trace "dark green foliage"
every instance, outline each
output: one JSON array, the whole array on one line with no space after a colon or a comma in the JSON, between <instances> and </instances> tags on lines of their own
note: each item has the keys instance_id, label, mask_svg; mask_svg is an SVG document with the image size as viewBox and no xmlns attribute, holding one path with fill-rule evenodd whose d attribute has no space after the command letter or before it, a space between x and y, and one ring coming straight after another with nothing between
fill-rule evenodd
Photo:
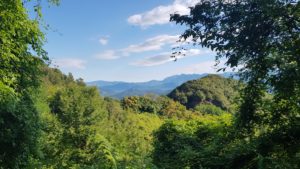
<instances>
[{"instance_id":1,"label":"dark green foliage","mask_svg":"<svg viewBox=\"0 0 300 169\"><path fill-rule=\"evenodd\" d=\"M221 168L227 162L222 160L220 156L222 155L218 154L228 141L229 133L226 132L226 129L230 127L231 116L228 114L220 116L212 116L208 115L201 117L196 118L192 120L186 121L169 121L163 125L155 134L155 138L154 143L155 149L153 155L153 159L155 164L160 168L174 168L178 169L183 168Z\"/></svg>"},{"instance_id":2,"label":"dark green foliage","mask_svg":"<svg viewBox=\"0 0 300 169\"><path fill-rule=\"evenodd\" d=\"M74 80L72 74L64 75L57 69L49 68L43 64L49 59L42 47L44 38L39 28L41 13L41 1L37 0L34 9L38 16L36 20L30 20L23 4L29 1L16 0L2 0L0 4L0 169L37 168L85 168L89 169L142 168L178 168L247 169L300 168L300 113L299 102L300 94L299 49L300 39L299 32L300 2L288 0L243 0L230 2L226 0L200 0L198 5L192 8L190 15L181 16L176 14L171 17L172 21L190 26L183 36L185 38L192 37L194 41L217 52L217 59L226 58L226 64L230 67L242 66L240 72L246 84L241 96L242 102L238 114L230 114L223 111L234 112L239 104L235 99L241 86L236 80L222 78L216 75L210 75L201 79L185 83L169 94L171 98L156 96L134 96L125 98L121 101L100 97L96 88L87 87L82 79ZM59 0L47 0L57 5ZM195 109L189 112L186 108ZM44 82L39 88L40 81ZM153 138L152 131L156 131ZM40 78L42 72L45 76Z\"/></svg>"},{"instance_id":3,"label":"dark green foliage","mask_svg":"<svg viewBox=\"0 0 300 169\"><path fill-rule=\"evenodd\" d=\"M121 101L124 109L132 109L133 111L140 112L145 112L152 113L156 114L158 112L160 104L156 102L157 96L145 95L147 96L134 96L126 97Z\"/></svg>"},{"instance_id":4,"label":"dark green foliage","mask_svg":"<svg viewBox=\"0 0 300 169\"><path fill-rule=\"evenodd\" d=\"M1 20L0 29L0 75L1 73L0 80L4 85L7 85L14 89L16 92L20 92L23 90L27 90L28 87L36 86L39 82L36 80L40 73L38 67L41 63L41 60L33 55L30 51L31 48L37 55L42 57L42 59L47 59L46 52L42 49L43 41L43 34L39 29L39 25L37 21L30 20L25 9L22 4L21 0L17 0L13 1L9 0L4 0L0 2L0 16Z\"/></svg>"},{"instance_id":5,"label":"dark green foliage","mask_svg":"<svg viewBox=\"0 0 300 169\"><path fill-rule=\"evenodd\" d=\"M39 126L39 119L36 111L33 105L32 100L28 94L24 94L18 97L16 93L10 88L4 85L0 81L0 146L0 168L22 168L26 166L28 162L30 156L36 153L36 145L38 136Z\"/></svg>"},{"instance_id":6,"label":"dark green foliage","mask_svg":"<svg viewBox=\"0 0 300 169\"><path fill-rule=\"evenodd\" d=\"M189 118L195 114L196 113L191 112L185 109L187 108L181 104L180 103L173 100L167 97L163 96L159 98L157 99L157 103L161 104L160 105L160 110L159 108L158 114L164 117L169 118L175 118L182 119Z\"/></svg>"},{"instance_id":7,"label":"dark green foliage","mask_svg":"<svg viewBox=\"0 0 300 169\"><path fill-rule=\"evenodd\" d=\"M231 3L225 0L201 0L198 5L192 8L190 15L181 16L177 14L172 15L171 20L181 24L186 24L189 28L181 35L185 38L192 37L194 41L217 52L217 59L226 58L226 65L233 67L242 66L240 72L247 85L242 95L243 101L240 110L239 121L239 125L244 127L253 132L256 123L270 123L274 127L298 117L299 115L299 83L300 76L299 61L299 44L300 40L299 33L300 21L299 23L300 9L300 2L291 0L270 0L266 1L254 0L248 0L234 1ZM271 90L274 95L273 101L274 103L272 113L274 118L268 119L261 117L261 113L262 99L266 90Z\"/></svg>"},{"instance_id":8,"label":"dark green foliage","mask_svg":"<svg viewBox=\"0 0 300 169\"><path fill-rule=\"evenodd\" d=\"M214 115L220 115L227 112L225 112L225 111L218 107L214 105L210 104L201 104L199 105L194 108L196 110L194 111L199 111L200 113Z\"/></svg>"},{"instance_id":9,"label":"dark green foliage","mask_svg":"<svg viewBox=\"0 0 300 169\"><path fill-rule=\"evenodd\" d=\"M40 67L44 61L47 61L47 56L42 47L44 38L42 33L39 28L39 20L30 20L21 0L2 0L0 3L0 84L0 168L23 168L28 165L29 157L34 156L37 151L36 145L39 132L39 116L34 106L33 94L35 88L39 86Z\"/></svg>"},{"instance_id":10,"label":"dark green foliage","mask_svg":"<svg viewBox=\"0 0 300 169\"><path fill-rule=\"evenodd\" d=\"M262 130L257 130L257 135L252 138L242 138L231 124L232 116L211 104L201 104L195 109L205 115L200 116L186 110L184 106L166 97L133 97L137 100L150 100L146 105L155 104L157 112L141 112L130 105L127 110L121 109L124 104L110 98L101 99L96 95L97 91L85 87L75 81L70 81L63 77L71 77L71 75L63 76L56 70L52 73L47 73L48 75L62 77L54 83L50 82L48 78L44 79L47 85L45 91L52 95L51 104L54 113L42 113L43 124L46 124L41 142L44 156L38 166L47 168L51 166L55 168L63 165L67 168L71 166L75 168L90 167L109 167L117 165L118 168L155 168L155 164L160 168L226 168L230 169L235 168L297 168L298 150L299 137L296 129L284 129L285 131L289 130L288 134L279 134L284 132L275 131L271 133L266 133ZM80 112L85 112L89 106L102 110L98 120L94 121L90 119L91 125L85 123L79 119L85 119ZM152 131L160 127L162 120L159 116L163 118L180 119L189 119L189 121L169 121L156 132L154 140L154 151L152 145ZM78 138L88 141L83 149L75 145ZM282 139L287 140L295 144L282 144ZM267 103L273 97L271 97L263 99ZM84 130L74 126L86 126ZM69 123L71 119L79 123ZM78 130L71 132L70 127ZM153 161L150 155L153 150ZM68 141L70 137L72 142Z\"/></svg>"},{"instance_id":11,"label":"dark green foliage","mask_svg":"<svg viewBox=\"0 0 300 169\"><path fill-rule=\"evenodd\" d=\"M217 52L217 59L226 58L226 64L230 67L242 66L240 70L241 76L247 83L242 93L242 102L239 112L235 118L233 126L224 126L224 123L204 125L190 125L191 122L181 123L168 122L156 133L154 157L155 164L163 168L212 168L245 169L288 168L295 169L300 167L300 154L299 115L300 111L299 106L299 49L299 28L300 2L286 0L244 0L238 1L216 0L201 0L198 5L192 8L190 15L181 16L177 14L172 15L171 20L181 24L185 24L189 27L182 36L185 38L192 37L195 43L212 49ZM180 97L182 101L188 102L187 97ZM203 97L200 92L198 98ZM188 156L183 156L186 152L188 152ZM160 154L164 158L159 158Z\"/></svg>"},{"instance_id":12,"label":"dark green foliage","mask_svg":"<svg viewBox=\"0 0 300 169\"><path fill-rule=\"evenodd\" d=\"M106 116L103 108L104 106L103 100L99 96L97 89L83 86L74 81L71 83L67 81L67 88L59 89L50 100L49 105L51 112L52 113L47 115L45 123L48 123L43 130L46 144L42 146L45 161L51 161L45 163L47 167L54 166L52 167L67 168L106 168L104 169L116 168L116 163L110 151L110 146L104 137L97 134L96 127L96 123Z\"/></svg>"},{"instance_id":13,"label":"dark green foliage","mask_svg":"<svg viewBox=\"0 0 300 169\"><path fill-rule=\"evenodd\" d=\"M63 74L59 69L55 68L51 68L44 66L42 69L42 71L43 75L44 75L42 80L44 85L53 86L62 86L71 84L75 82L75 80L72 74L70 73L67 75Z\"/></svg>"},{"instance_id":14,"label":"dark green foliage","mask_svg":"<svg viewBox=\"0 0 300 169\"><path fill-rule=\"evenodd\" d=\"M125 97L125 98L121 100L122 107L126 110L130 110L135 112L138 113L147 113L156 114L164 118L172 118L187 119L191 118L196 115L196 113L191 111L188 111L185 106L184 106L178 102L171 99L165 96L158 96L147 95L143 96L135 96Z\"/></svg>"},{"instance_id":15,"label":"dark green foliage","mask_svg":"<svg viewBox=\"0 0 300 169\"><path fill-rule=\"evenodd\" d=\"M178 101L184 105L188 108L194 108L200 104L212 104L224 110L233 110L234 99L238 96L238 92L240 87L236 80L224 78L220 76L216 75L209 75L200 79L187 82L178 87L171 92L168 96L176 101Z\"/></svg>"},{"instance_id":16,"label":"dark green foliage","mask_svg":"<svg viewBox=\"0 0 300 169\"><path fill-rule=\"evenodd\" d=\"M294 128L286 128L279 131L275 131L268 133L264 133L258 136L254 136L253 138L244 138L239 136L234 127L230 123L231 119L229 115L224 114L220 116L211 116L207 115L200 118L188 121L169 121L163 125L155 134L154 144L155 148L153 154L154 163L161 168L192 168L197 169L206 168L217 169L221 168L232 169L257 169L288 168L295 169L299 167L299 150L300 146L299 131L299 125Z\"/></svg>"}]
</instances>

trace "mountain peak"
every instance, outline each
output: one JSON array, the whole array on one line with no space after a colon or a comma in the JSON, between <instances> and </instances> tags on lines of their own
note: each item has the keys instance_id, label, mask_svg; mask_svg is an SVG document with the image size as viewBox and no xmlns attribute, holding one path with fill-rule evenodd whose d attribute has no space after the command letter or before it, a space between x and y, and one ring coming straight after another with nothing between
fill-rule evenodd
<instances>
[{"instance_id":1,"label":"mountain peak","mask_svg":"<svg viewBox=\"0 0 300 169\"><path fill-rule=\"evenodd\" d=\"M99 88L102 96L108 96L120 99L126 96L139 95L143 95L151 93L161 95L165 95L167 94L175 88L184 83L188 81L198 79L208 75L208 73L203 73L205 74L181 74L168 77L160 81L158 80L153 80L145 82L134 82L136 83L117 81L105 81L101 80L97 81L89 82L86 84L90 86L95 86ZM224 77L228 77L228 74L224 74ZM223 74L220 75L223 76Z\"/></svg>"}]
</instances>

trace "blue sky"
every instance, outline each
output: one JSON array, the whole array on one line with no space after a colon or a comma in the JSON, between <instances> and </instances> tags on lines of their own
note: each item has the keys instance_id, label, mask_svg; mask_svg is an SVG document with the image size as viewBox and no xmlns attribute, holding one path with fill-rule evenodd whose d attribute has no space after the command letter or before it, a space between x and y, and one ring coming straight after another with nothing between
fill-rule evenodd
<instances>
[{"instance_id":1,"label":"blue sky","mask_svg":"<svg viewBox=\"0 0 300 169\"><path fill-rule=\"evenodd\" d=\"M65 73L71 72L76 78L81 77L86 81L102 80L117 81L126 81L135 82L146 81L155 79L159 80L172 75L186 73L184 74L197 73L211 73L215 72L214 63L214 54L207 49L203 49L199 46L191 47L187 51L185 56L180 56L176 63L170 59L173 47L179 45L176 41L178 40L178 36L182 33L185 27L168 22L170 13L176 12L182 14L187 14L189 6L195 4L196 0L98 0L90 0L86 1L78 0L61 0L60 6L56 7L44 8L43 12L46 23L50 25L51 29L46 32L47 42L44 47L48 52L53 64L58 66Z\"/></svg>"}]
</instances>

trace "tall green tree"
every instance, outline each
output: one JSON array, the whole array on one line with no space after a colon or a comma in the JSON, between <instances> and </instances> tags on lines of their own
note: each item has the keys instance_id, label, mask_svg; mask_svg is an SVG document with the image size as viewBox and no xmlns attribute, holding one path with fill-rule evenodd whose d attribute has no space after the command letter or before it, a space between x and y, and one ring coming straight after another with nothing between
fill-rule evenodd
<instances>
[{"instance_id":1,"label":"tall green tree","mask_svg":"<svg viewBox=\"0 0 300 169\"><path fill-rule=\"evenodd\" d=\"M44 40L43 34L40 30L39 22L40 14L40 0L36 1L37 5L34 7L39 17L35 20L30 19L27 11L24 6L25 1L19 0L1 0L0 3L0 94L0 168L24 168L27 164L29 157L36 153L36 142L39 131L39 120L38 115L33 103L32 94L34 90L39 84L39 78L40 73L39 68L44 62L48 60L47 53L42 48ZM57 3L57 0L49 0L49 2Z\"/></svg>"},{"instance_id":2,"label":"tall green tree","mask_svg":"<svg viewBox=\"0 0 300 169\"><path fill-rule=\"evenodd\" d=\"M225 58L227 66L233 68L241 66L240 72L247 85L243 93L243 102L240 110L239 119L239 125L250 129L257 125L263 124L267 122L274 127L283 124L293 125L299 121L300 68L299 51L300 37L300 24L299 20L300 14L300 2L297 0L236 0L232 1L222 0L201 0L195 7L191 8L190 15L183 15L175 14L171 16L171 21L181 24L186 24L189 28L181 35L184 38L192 37L194 43L210 48L217 53L216 58L218 60ZM270 120L267 114L260 110L263 105L262 99L267 90L274 94L273 102L272 117Z\"/></svg>"},{"instance_id":3,"label":"tall green tree","mask_svg":"<svg viewBox=\"0 0 300 169\"><path fill-rule=\"evenodd\" d=\"M48 122L55 124L58 124L56 128L52 125L48 125L49 130L45 129L45 142L43 148L45 159L51 161L48 166L53 166L56 168L88 168L111 169L116 168L115 161L111 153L109 144L103 136L96 133L96 125L105 115L103 100L99 97L99 93L96 88L88 87L77 84L73 84L56 92L56 94L50 99L50 108L54 119ZM51 143L56 142L56 145Z\"/></svg>"},{"instance_id":4,"label":"tall green tree","mask_svg":"<svg viewBox=\"0 0 300 169\"><path fill-rule=\"evenodd\" d=\"M236 126L236 130L240 131L238 137L246 139L249 144L253 144L251 151L253 151L250 156L244 159L253 159L243 168L250 168L256 166L263 168L299 168L300 136L299 137L300 121L300 62L299 58L300 52L299 48L300 40L300 2L297 0L235 0L231 1L225 0L200 0L196 6L192 7L189 15L183 15L175 14L171 16L171 20L179 24L184 24L188 26L187 30L181 35L185 39L191 37L195 43L207 47L216 52L216 60L225 59L227 67L234 68L238 67L242 78L247 84L242 94L242 102L237 117ZM267 93L272 95L270 99L265 98Z\"/></svg>"}]
</instances>

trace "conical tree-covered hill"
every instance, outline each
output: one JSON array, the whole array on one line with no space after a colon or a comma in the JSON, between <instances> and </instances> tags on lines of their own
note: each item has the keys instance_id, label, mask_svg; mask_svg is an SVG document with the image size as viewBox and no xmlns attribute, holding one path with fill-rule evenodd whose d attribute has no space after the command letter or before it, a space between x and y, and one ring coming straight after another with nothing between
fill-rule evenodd
<instances>
[{"instance_id":1,"label":"conical tree-covered hill","mask_svg":"<svg viewBox=\"0 0 300 169\"><path fill-rule=\"evenodd\" d=\"M238 95L238 92L241 86L238 81L230 78L225 78L218 75L211 74L211 75L206 76L197 80L192 80L187 82L176 88L168 94L168 97L172 98L173 100L178 101L189 109L194 108L198 105L203 104L212 104L225 110L230 110L235 99Z\"/></svg>"}]
</instances>

